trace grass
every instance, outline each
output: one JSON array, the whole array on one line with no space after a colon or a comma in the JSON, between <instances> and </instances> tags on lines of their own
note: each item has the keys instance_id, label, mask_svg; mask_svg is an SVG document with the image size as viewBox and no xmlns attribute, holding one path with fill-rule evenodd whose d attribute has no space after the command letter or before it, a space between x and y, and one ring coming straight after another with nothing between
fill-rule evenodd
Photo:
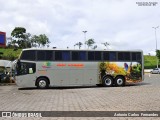
<instances>
[{"instance_id":1,"label":"grass","mask_svg":"<svg viewBox=\"0 0 160 120\"><path fill-rule=\"evenodd\" d=\"M22 50L20 49L16 50L12 49L8 49L0 48L0 53L4 53L0 55L1 57L1 59L9 60L13 60L18 58Z\"/></svg>"}]
</instances>

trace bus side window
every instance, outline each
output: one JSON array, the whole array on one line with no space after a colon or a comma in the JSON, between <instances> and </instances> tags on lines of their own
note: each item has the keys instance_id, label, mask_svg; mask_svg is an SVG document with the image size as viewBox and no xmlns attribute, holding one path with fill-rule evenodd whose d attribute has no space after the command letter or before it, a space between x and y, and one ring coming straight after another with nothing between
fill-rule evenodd
<instances>
[{"instance_id":1,"label":"bus side window","mask_svg":"<svg viewBox=\"0 0 160 120\"><path fill-rule=\"evenodd\" d=\"M95 60L102 60L101 52L99 51L95 51Z\"/></svg>"},{"instance_id":2,"label":"bus side window","mask_svg":"<svg viewBox=\"0 0 160 120\"><path fill-rule=\"evenodd\" d=\"M24 60L28 60L35 61L36 57L36 53L35 50L25 50L27 51L23 51L22 54L21 58L19 59Z\"/></svg>"},{"instance_id":3,"label":"bus side window","mask_svg":"<svg viewBox=\"0 0 160 120\"><path fill-rule=\"evenodd\" d=\"M62 60L67 61L71 60L70 59L70 51L62 51Z\"/></svg>"},{"instance_id":4,"label":"bus side window","mask_svg":"<svg viewBox=\"0 0 160 120\"><path fill-rule=\"evenodd\" d=\"M36 72L36 64L34 63L27 63L28 65L28 73L31 74Z\"/></svg>"},{"instance_id":5,"label":"bus side window","mask_svg":"<svg viewBox=\"0 0 160 120\"><path fill-rule=\"evenodd\" d=\"M141 60L141 53L137 53L136 57L138 62L139 61Z\"/></svg>"},{"instance_id":6,"label":"bus side window","mask_svg":"<svg viewBox=\"0 0 160 120\"><path fill-rule=\"evenodd\" d=\"M140 61L141 59L141 53L135 52L133 52L132 55L132 61Z\"/></svg>"},{"instance_id":7,"label":"bus side window","mask_svg":"<svg viewBox=\"0 0 160 120\"><path fill-rule=\"evenodd\" d=\"M126 61L124 60L130 61L131 60L130 57L130 52L118 52L118 60L121 61Z\"/></svg>"},{"instance_id":8,"label":"bus side window","mask_svg":"<svg viewBox=\"0 0 160 120\"><path fill-rule=\"evenodd\" d=\"M136 53L132 53L132 61L136 61Z\"/></svg>"},{"instance_id":9,"label":"bus side window","mask_svg":"<svg viewBox=\"0 0 160 120\"><path fill-rule=\"evenodd\" d=\"M78 51L72 51L72 60L75 61L73 60L78 61L79 60L79 56Z\"/></svg>"},{"instance_id":10,"label":"bus side window","mask_svg":"<svg viewBox=\"0 0 160 120\"><path fill-rule=\"evenodd\" d=\"M117 60L116 53L117 52L109 52L109 60L112 61L116 61Z\"/></svg>"},{"instance_id":11,"label":"bus side window","mask_svg":"<svg viewBox=\"0 0 160 120\"><path fill-rule=\"evenodd\" d=\"M44 59L45 61L45 51L41 51L43 50L39 51L38 49L37 54L37 60L43 61Z\"/></svg>"},{"instance_id":12,"label":"bus side window","mask_svg":"<svg viewBox=\"0 0 160 120\"><path fill-rule=\"evenodd\" d=\"M60 51L55 51L55 60L62 60L62 52Z\"/></svg>"},{"instance_id":13,"label":"bus side window","mask_svg":"<svg viewBox=\"0 0 160 120\"><path fill-rule=\"evenodd\" d=\"M86 59L86 52L84 51L72 51L72 60L75 61L73 60L78 61L85 61Z\"/></svg>"},{"instance_id":14,"label":"bus side window","mask_svg":"<svg viewBox=\"0 0 160 120\"><path fill-rule=\"evenodd\" d=\"M51 51L45 51L46 53L45 60L50 61L54 60L53 59L53 52Z\"/></svg>"},{"instance_id":15,"label":"bus side window","mask_svg":"<svg viewBox=\"0 0 160 120\"><path fill-rule=\"evenodd\" d=\"M69 61L70 59L70 51L55 51L55 60L65 61Z\"/></svg>"},{"instance_id":16,"label":"bus side window","mask_svg":"<svg viewBox=\"0 0 160 120\"><path fill-rule=\"evenodd\" d=\"M131 59L130 52L124 52L124 59L130 61Z\"/></svg>"},{"instance_id":17,"label":"bus side window","mask_svg":"<svg viewBox=\"0 0 160 120\"><path fill-rule=\"evenodd\" d=\"M86 52L84 51L80 51L79 54L79 60L84 61L86 60Z\"/></svg>"},{"instance_id":18,"label":"bus side window","mask_svg":"<svg viewBox=\"0 0 160 120\"><path fill-rule=\"evenodd\" d=\"M53 52L52 51L48 51L47 49L47 51L39 50L37 52L37 60L40 61L52 61L53 59Z\"/></svg>"},{"instance_id":19,"label":"bus side window","mask_svg":"<svg viewBox=\"0 0 160 120\"><path fill-rule=\"evenodd\" d=\"M88 55L88 60L94 60L94 52L90 52L89 50Z\"/></svg>"},{"instance_id":20,"label":"bus side window","mask_svg":"<svg viewBox=\"0 0 160 120\"><path fill-rule=\"evenodd\" d=\"M21 63L20 74L19 75L31 74L36 72L36 64L35 63L31 63L23 62Z\"/></svg>"},{"instance_id":21,"label":"bus side window","mask_svg":"<svg viewBox=\"0 0 160 120\"><path fill-rule=\"evenodd\" d=\"M107 60L108 62L109 58L109 52L103 52L103 60Z\"/></svg>"}]
</instances>

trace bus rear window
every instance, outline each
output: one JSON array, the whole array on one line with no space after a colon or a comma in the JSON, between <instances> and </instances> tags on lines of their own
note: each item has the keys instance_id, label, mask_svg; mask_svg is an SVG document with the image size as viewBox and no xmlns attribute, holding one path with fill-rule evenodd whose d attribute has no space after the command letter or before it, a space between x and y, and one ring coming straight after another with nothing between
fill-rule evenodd
<instances>
[{"instance_id":1,"label":"bus rear window","mask_svg":"<svg viewBox=\"0 0 160 120\"><path fill-rule=\"evenodd\" d=\"M23 51L21 56L20 59L23 60L28 60L35 61L36 59L36 54L35 50L25 50L27 51Z\"/></svg>"}]
</instances>

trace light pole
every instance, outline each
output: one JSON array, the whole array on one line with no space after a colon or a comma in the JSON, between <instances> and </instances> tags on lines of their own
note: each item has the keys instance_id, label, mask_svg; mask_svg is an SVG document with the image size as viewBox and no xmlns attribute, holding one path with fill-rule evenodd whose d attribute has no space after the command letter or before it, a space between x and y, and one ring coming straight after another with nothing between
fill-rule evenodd
<instances>
[{"instance_id":1,"label":"light pole","mask_svg":"<svg viewBox=\"0 0 160 120\"><path fill-rule=\"evenodd\" d=\"M82 31L84 34L84 38L85 50L86 48L86 43L85 45L86 39L86 35L87 31Z\"/></svg>"},{"instance_id":2,"label":"light pole","mask_svg":"<svg viewBox=\"0 0 160 120\"><path fill-rule=\"evenodd\" d=\"M157 50L157 40L156 29L160 27L159 26L155 27L151 27L155 29L155 34L156 46L156 52ZM157 58L157 69L158 67L158 56Z\"/></svg>"}]
</instances>

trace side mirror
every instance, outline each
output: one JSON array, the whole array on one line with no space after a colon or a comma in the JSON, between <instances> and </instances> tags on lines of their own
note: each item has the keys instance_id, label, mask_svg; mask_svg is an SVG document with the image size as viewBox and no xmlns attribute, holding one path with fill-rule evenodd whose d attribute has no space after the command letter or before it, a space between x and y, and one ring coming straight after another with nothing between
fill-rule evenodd
<instances>
[{"instance_id":1,"label":"side mirror","mask_svg":"<svg viewBox=\"0 0 160 120\"><path fill-rule=\"evenodd\" d=\"M18 59L15 65L16 65L15 68L15 74L16 76L20 75L21 65L21 61Z\"/></svg>"}]
</instances>

